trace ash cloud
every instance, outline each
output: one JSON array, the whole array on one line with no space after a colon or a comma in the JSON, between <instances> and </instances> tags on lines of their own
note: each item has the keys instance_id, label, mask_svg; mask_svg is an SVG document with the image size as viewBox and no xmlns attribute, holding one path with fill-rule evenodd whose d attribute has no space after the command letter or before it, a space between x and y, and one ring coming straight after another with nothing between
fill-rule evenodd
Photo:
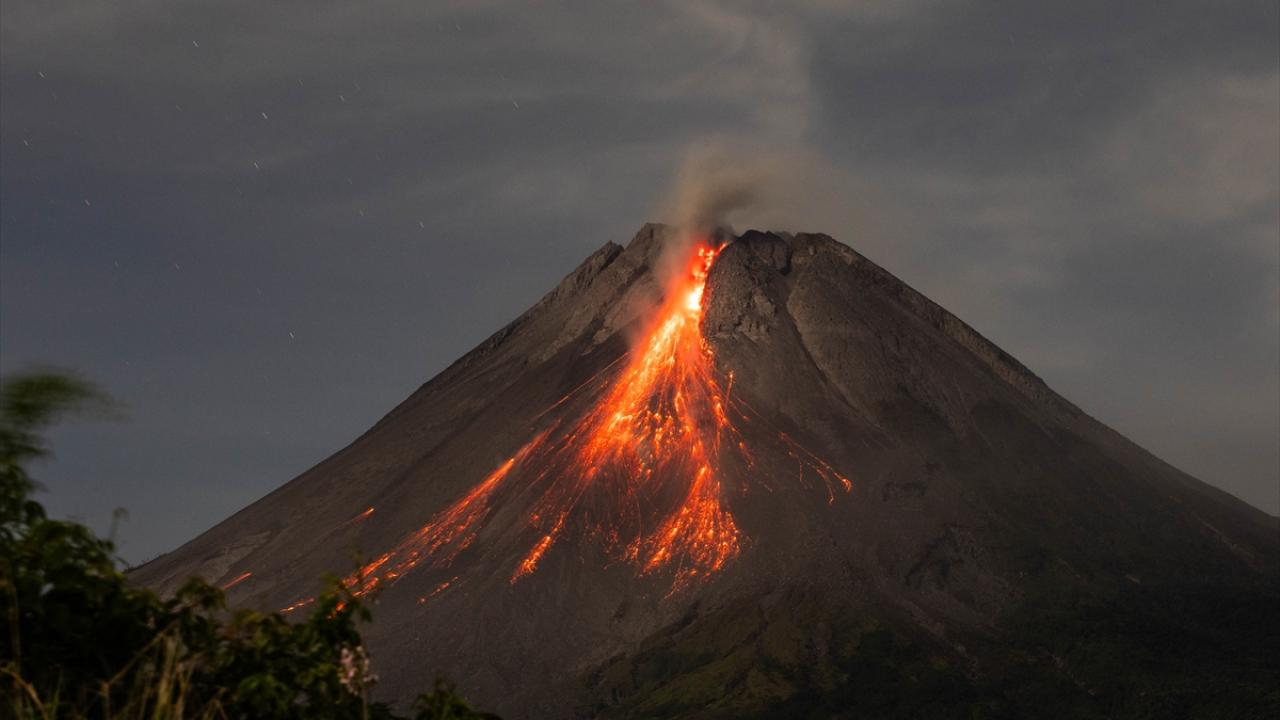
<instances>
[{"instance_id":1,"label":"ash cloud","mask_svg":"<svg viewBox=\"0 0 1280 720\"><path fill-rule=\"evenodd\" d=\"M665 215L686 233L708 232L728 223L730 215L737 211L754 205L767 195L765 187L769 178L770 169L759 163L735 162L730 148L721 143L695 145L688 150L676 175L675 182L666 203Z\"/></svg>"},{"instance_id":2,"label":"ash cloud","mask_svg":"<svg viewBox=\"0 0 1280 720\"><path fill-rule=\"evenodd\" d=\"M893 209L893 203L856 174L830 164L819 152L796 144L769 144L744 138L717 136L696 141L687 147L656 215L679 229L678 238L666 255L680 265L695 237L722 229L737 232L748 229L824 232L884 258L894 256L889 228L900 224L895 218L906 213ZM668 270L669 262L659 269Z\"/></svg>"},{"instance_id":3,"label":"ash cloud","mask_svg":"<svg viewBox=\"0 0 1280 720\"><path fill-rule=\"evenodd\" d=\"M667 222L677 228L676 237L668 244L659 260L658 273L667 287L682 280L681 276L693 245L699 239L722 229L733 230L732 221L743 212L762 205L774 194L770 192L786 163L768 161L745 151L744 147L721 139L700 141L687 148L659 214Z\"/></svg>"}]
</instances>

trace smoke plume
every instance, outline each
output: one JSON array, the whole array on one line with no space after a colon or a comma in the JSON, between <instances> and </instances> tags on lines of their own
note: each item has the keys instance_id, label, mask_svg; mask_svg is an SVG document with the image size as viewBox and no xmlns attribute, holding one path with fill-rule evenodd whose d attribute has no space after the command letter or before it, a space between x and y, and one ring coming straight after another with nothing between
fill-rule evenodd
<instances>
[{"instance_id":1,"label":"smoke plume","mask_svg":"<svg viewBox=\"0 0 1280 720\"><path fill-rule=\"evenodd\" d=\"M744 139L722 137L695 141L686 151L671 187L661 206L659 216L679 229L677 241L672 244L658 268L665 278L681 267L695 238L718 230L779 229L826 232L852 243L882 245L883 228L869 225L867 208L873 202L883 209L886 199L854 176L836 169L827 160L805 148L792 145L771 145Z\"/></svg>"}]
</instances>

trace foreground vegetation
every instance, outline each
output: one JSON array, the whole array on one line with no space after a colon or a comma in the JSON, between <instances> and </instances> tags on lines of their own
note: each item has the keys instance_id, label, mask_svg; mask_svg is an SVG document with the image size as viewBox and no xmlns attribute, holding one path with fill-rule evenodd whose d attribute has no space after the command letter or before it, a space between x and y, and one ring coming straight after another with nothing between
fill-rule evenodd
<instances>
[{"instance_id":1,"label":"foreground vegetation","mask_svg":"<svg viewBox=\"0 0 1280 720\"><path fill-rule=\"evenodd\" d=\"M1063 567L1034 551L1023 584L1027 613L1013 616L995 633L955 636L946 645L921 632L909 637L877 621L852 599L792 587L767 607L756 598L696 613L644 640L635 651L609 660L583 679L590 697L583 711L600 718L954 718L958 720L1036 718L1280 718L1280 675L1275 660L1280 644L1280 587L1273 576L1190 577L1176 585L1151 581L1070 594ZM33 496L29 465L48 453L41 434L63 414L103 403L89 386L62 375L32 375L0 383L0 719L145 720L272 718L397 718L397 708L370 699L374 679L359 631L371 611L335 580L305 620L291 624L279 614L227 609L221 590L194 579L169 600L128 585L109 543L79 523L51 520ZM408 717L427 720L490 718L473 710L443 683L411 704Z\"/></svg>"},{"instance_id":2,"label":"foreground vegetation","mask_svg":"<svg viewBox=\"0 0 1280 720\"><path fill-rule=\"evenodd\" d=\"M79 523L50 519L41 505L31 497L36 487L27 467L48 453L41 433L66 413L102 405L105 400L86 383L58 373L17 377L0 383L0 685L3 689L0 717L124 720L177 720L183 718L335 718L387 719L399 717L388 704L370 701L370 690L374 682L358 626L370 620L370 610L335 580L304 622L290 623L279 614L227 609L222 591L196 578L166 600L147 590L130 586L119 568L112 544ZM434 691L420 696L410 705L415 720L463 720L494 717L473 710L439 680Z\"/></svg>"}]
</instances>

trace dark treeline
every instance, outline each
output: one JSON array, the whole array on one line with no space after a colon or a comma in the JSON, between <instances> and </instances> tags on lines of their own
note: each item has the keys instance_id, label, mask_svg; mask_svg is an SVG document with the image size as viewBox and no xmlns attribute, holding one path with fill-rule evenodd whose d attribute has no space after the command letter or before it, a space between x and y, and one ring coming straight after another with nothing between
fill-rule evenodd
<instances>
[{"instance_id":1,"label":"dark treeline","mask_svg":"<svg viewBox=\"0 0 1280 720\"><path fill-rule=\"evenodd\" d=\"M129 720L276 718L390 719L404 717L387 704L369 699L374 681L358 628L372 619L369 608L334 580L304 621L292 623L279 614L227 609L221 590L195 578L170 599L128 583L111 544L80 523L50 519L32 495L38 488L27 468L49 452L42 433L65 414L108 405L106 399L89 384L63 373L40 373L0 380L0 619L0 687L4 688L0 717ZM463 720L495 717L472 710L447 684L438 680L433 691L417 696L407 717L416 720Z\"/></svg>"}]
</instances>

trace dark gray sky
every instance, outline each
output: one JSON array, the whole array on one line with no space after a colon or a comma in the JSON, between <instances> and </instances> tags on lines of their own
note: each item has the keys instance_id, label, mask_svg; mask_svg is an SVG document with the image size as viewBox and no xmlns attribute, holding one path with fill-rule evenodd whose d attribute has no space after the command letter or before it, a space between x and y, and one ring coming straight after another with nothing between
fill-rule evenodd
<instances>
[{"instance_id":1,"label":"dark gray sky","mask_svg":"<svg viewBox=\"0 0 1280 720\"><path fill-rule=\"evenodd\" d=\"M1082 407L1174 464L1273 513L1280 512L1280 29L1276 2L804 2L781 13L765 3L578 3L556 6L468 2L4 1L0 15L0 372L49 363L81 370L127 406L126 422L76 422L55 434L57 458L40 469L50 510L105 528L114 506L131 511L119 534L123 556L136 562L176 546L342 447L424 381L524 309L605 240L625 242L658 208L686 153L716 138L777 149L794 159L774 203L732 220L829 233L861 250L978 328Z\"/></svg>"}]
</instances>

